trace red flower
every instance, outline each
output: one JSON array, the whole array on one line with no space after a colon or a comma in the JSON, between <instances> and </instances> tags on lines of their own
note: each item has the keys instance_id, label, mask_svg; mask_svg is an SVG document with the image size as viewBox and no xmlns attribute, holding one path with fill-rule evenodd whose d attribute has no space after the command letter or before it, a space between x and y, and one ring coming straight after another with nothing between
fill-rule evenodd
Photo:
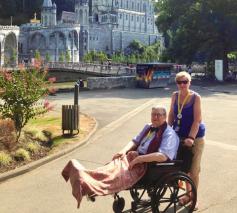
<instances>
[{"instance_id":1,"label":"red flower","mask_svg":"<svg viewBox=\"0 0 237 213\"><path fill-rule=\"evenodd\" d=\"M50 111L53 110L54 106L55 105L49 104L51 103L47 100L45 100L44 103L44 109L45 107L46 111Z\"/></svg>"},{"instance_id":2,"label":"red flower","mask_svg":"<svg viewBox=\"0 0 237 213\"><path fill-rule=\"evenodd\" d=\"M48 88L49 94L52 94L56 93L57 89L53 87L49 87L51 88Z\"/></svg>"},{"instance_id":3,"label":"red flower","mask_svg":"<svg viewBox=\"0 0 237 213\"><path fill-rule=\"evenodd\" d=\"M22 63L21 62L18 66L18 67L20 71L24 71L25 69L25 65Z\"/></svg>"},{"instance_id":4,"label":"red flower","mask_svg":"<svg viewBox=\"0 0 237 213\"><path fill-rule=\"evenodd\" d=\"M51 83L52 83L56 82L56 77L51 77L47 80Z\"/></svg>"},{"instance_id":5,"label":"red flower","mask_svg":"<svg viewBox=\"0 0 237 213\"><path fill-rule=\"evenodd\" d=\"M12 74L9 72L4 72L4 78L8 81L12 81Z\"/></svg>"}]
</instances>

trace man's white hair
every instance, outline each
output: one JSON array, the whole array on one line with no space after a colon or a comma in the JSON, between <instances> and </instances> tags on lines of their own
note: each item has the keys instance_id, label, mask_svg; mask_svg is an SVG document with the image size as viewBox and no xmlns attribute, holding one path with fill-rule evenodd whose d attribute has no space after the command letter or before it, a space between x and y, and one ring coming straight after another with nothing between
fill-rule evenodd
<instances>
[{"instance_id":1,"label":"man's white hair","mask_svg":"<svg viewBox=\"0 0 237 213\"><path fill-rule=\"evenodd\" d=\"M161 110L164 115L166 116L167 114L166 108L164 106L156 105L157 106L153 106L152 109L153 110Z\"/></svg>"}]
</instances>

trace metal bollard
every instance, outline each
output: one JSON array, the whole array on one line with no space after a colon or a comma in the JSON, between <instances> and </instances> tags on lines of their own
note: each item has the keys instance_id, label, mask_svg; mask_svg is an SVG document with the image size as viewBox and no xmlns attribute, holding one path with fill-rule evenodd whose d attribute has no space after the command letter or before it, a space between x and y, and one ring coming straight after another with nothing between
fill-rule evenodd
<instances>
[{"instance_id":1,"label":"metal bollard","mask_svg":"<svg viewBox=\"0 0 237 213\"><path fill-rule=\"evenodd\" d=\"M74 105L78 105L79 95L80 81L78 80L75 85L74 88Z\"/></svg>"}]
</instances>

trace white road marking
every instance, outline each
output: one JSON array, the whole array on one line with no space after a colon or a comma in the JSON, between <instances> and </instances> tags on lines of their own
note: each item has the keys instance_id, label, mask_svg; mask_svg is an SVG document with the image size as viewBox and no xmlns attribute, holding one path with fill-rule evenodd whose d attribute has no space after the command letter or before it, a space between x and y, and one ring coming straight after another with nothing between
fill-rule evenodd
<instances>
[{"instance_id":1,"label":"white road marking","mask_svg":"<svg viewBox=\"0 0 237 213\"><path fill-rule=\"evenodd\" d=\"M206 140L206 144L209 145L217 146L217 147L227 150L237 151L237 146L235 145L231 145L215 141L210 140Z\"/></svg>"},{"instance_id":2,"label":"white road marking","mask_svg":"<svg viewBox=\"0 0 237 213\"><path fill-rule=\"evenodd\" d=\"M131 111L126 114L125 114L118 119L112 122L104 127L98 131L92 139L87 142L90 143L94 141L94 140L98 140L98 138L101 138L105 133L107 134L111 132L115 129L122 125L125 122L131 118L145 109L150 106L155 105L153 104L157 103L157 99L155 98L153 98L140 106Z\"/></svg>"}]
</instances>

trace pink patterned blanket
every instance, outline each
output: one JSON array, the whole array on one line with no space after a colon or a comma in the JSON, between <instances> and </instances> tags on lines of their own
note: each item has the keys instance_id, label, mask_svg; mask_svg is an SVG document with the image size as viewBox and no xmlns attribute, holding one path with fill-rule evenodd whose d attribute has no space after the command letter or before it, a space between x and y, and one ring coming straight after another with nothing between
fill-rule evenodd
<instances>
[{"instance_id":1,"label":"pink patterned blanket","mask_svg":"<svg viewBox=\"0 0 237 213\"><path fill-rule=\"evenodd\" d=\"M112 161L104 166L98 168L94 170L88 170L83 167L77 160L70 160L63 170L62 175L67 182L70 178L72 189L72 194L76 199L78 203L78 208L80 207L80 203L84 195L92 196L113 194L131 187L145 174L146 170L146 164L138 164L134 166L131 170L128 169L129 163L138 155L137 152L131 152L127 155Z\"/></svg>"}]
</instances>

